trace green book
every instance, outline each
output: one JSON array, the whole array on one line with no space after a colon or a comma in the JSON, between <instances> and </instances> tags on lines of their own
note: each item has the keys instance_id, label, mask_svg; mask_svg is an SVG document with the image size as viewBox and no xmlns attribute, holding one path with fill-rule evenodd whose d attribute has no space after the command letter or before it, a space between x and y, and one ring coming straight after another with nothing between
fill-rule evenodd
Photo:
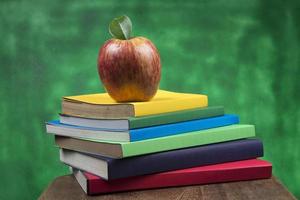
<instances>
[{"instance_id":1,"label":"green book","mask_svg":"<svg viewBox=\"0 0 300 200\"><path fill-rule=\"evenodd\" d=\"M224 115L224 106L213 106L211 107L199 108L179 111L159 114L153 115L149 115L141 117L131 117L127 119L93 119L80 117L72 116L61 114L60 117L60 122L65 124L88 127L98 128L112 130L128 130L164 124L176 123L186 121L206 118L215 117Z\"/></svg>"},{"instance_id":2,"label":"green book","mask_svg":"<svg viewBox=\"0 0 300 200\"><path fill-rule=\"evenodd\" d=\"M254 125L231 125L222 127L198 131L182 134L146 140L135 142L105 142L96 140L92 140L73 138L59 136L55 136L55 141L58 146L62 148L83 152L95 154L113 158L121 158L134 156L165 151L178 149L197 146L229 141L246 138L253 137L255 136L255 130Z\"/></svg>"},{"instance_id":3,"label":"green book","mask_svg":"<svg viewBox=\"0 0 300 200\"><path fill-rule=\"evenodd\" d=\"M150 115L143 117L141 117L129 118L129 129L141 128L143 127L159 125L164 124L175 123L179 122L206 118L219 116L224 115L224 107L222 106L214 106L212 107L200 108L196 109L192 109L174 112L165 113L156 115Z\"/></svg>"}]
</instances>

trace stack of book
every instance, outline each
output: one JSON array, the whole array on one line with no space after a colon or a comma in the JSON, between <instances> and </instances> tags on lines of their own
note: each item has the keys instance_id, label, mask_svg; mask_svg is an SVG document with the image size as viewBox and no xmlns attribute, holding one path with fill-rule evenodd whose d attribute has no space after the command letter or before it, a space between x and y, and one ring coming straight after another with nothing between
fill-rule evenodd
<instances>
[{"instance_id":1,"label":"stack of book","mask_svg":"<svg viewBox=\"0 0 300 200\"><path fill-rule=\"evenodd\" d=\"M255 137L255 129L253 125L239 124L239 116L232 114L225 114L223 106L208 106L208 100L207 95L179 93L159 90L156 95L151 101L142 102L117 103L106 93L64 97L62 101L62 113L59 120L50 121L46 123L47 132L55 135L55 143L60 149L60 160L70 166L75 177L83 189L88 194L96 194L145 189L224 182L269 178L272 173L272 164L258 158L263 156L263 143Z\"/></svg>"}]
</instances>

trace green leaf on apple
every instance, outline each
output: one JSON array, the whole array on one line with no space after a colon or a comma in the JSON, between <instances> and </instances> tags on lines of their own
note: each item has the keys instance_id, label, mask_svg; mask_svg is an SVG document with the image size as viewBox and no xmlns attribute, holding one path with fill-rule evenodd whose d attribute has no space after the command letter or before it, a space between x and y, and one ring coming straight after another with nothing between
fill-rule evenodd
<instances>
[{"instance_id":1,"label":"green leaf on apple","mask_svg":"<svg viewBox=\"0 0 300 200\"><path fill-rule=\"evenodd\" d=\"M132 25L131 21L129 17L125 15L118 17L113 19L109 25L109 31L111 35L115 38L123 40L126 40L131 38L132 30Z\"/></svg>"}]
</instances>

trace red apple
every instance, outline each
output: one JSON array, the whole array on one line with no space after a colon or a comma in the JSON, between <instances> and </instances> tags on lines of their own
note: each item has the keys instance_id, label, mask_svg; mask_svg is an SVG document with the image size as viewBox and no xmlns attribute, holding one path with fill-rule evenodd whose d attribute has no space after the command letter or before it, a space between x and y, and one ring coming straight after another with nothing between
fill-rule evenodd
<instances>
[{"instance_id":1,"label":"red apple","mask_svg":"<svg viewBox=\"0 0 300 200\"><path fill-rule=\"evenodd\" d=\"M100 50L98 58L98 72L101 80L109 95L118 102L137 101L148 101L155 95L159 85L161 74L161 69L160 56L154 44L146 38L142 37L135 37L128 39L110 39L104 44Z\"/></svg>"}]
</instances>

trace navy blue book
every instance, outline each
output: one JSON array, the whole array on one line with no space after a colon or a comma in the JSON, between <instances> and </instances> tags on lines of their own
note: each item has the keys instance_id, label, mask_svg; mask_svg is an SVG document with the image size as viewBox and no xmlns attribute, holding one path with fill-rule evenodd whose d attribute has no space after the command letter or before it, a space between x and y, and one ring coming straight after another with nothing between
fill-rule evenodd
<instances>
[{"instance_id":1,"label":"navy blue book","mask_svg":"<svg viewBox=\"0 0 300 200\"><path fill-rule=\"evenodd\" d=\"M226 114L226 115L215 117L188 121L176 123L160 125L156 126L152 126L144 128L135 129L124 131L117 130L96 128L86 127L64 124L61 123L57 120L51 121L46 124L47 132L62 136L81 138L96 140L110 141L123 142L130 142L143 140L161 137L179 134L189 132L219 127L231 125L239 123L239 116L231 114Z\"/></svg>"},{"instance_id":2,"label":"navy blue book","mask_svg":"<svg viewBox=\"0 0 300 200\"><path fill-rule=\"evenodd\" d=\"M114 159L96 155L89 154L63 149L60 152L60 160L66 164L73 167L96 175L108 180L130 177L161 172L188 168L207 165L243 160L251 159L263 156L263 145L261 141L257 139L245 139L202 146L201 146L158 153L121 159Z\"/></svg>"}]
</instances>

